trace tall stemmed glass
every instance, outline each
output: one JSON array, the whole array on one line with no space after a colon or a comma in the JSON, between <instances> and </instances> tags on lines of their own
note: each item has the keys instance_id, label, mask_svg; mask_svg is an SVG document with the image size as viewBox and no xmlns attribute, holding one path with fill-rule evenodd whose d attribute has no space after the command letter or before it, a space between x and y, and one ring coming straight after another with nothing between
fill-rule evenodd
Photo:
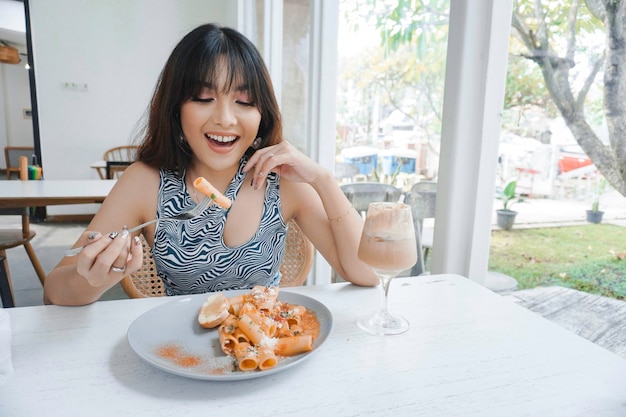
<instances>
[{"instance_id":1,"label":"tall stemmed glass","mask_svg":"<svg viewBox=\"0 0 626 417\"><path fill-rule=\"evenodd\" d=\"M410 327L407 320L399 316L392 316L388 311L388 293L391 280L402 271L412 267L417 261L417 251L411 207L402 203L394 203L374 202L369 205L360 243L358 254L359 259L370 266L381 280L381 285L384 300L381 309L375 313L358 319L357 324L360 328L372 334L379 335L388 335L404 333Z\"/></svg>"}]
</instances>

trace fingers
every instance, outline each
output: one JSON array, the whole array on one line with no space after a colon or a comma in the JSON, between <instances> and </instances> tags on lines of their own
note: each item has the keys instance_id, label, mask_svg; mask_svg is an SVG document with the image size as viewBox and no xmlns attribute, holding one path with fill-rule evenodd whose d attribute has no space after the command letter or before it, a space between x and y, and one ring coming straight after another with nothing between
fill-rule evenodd
<instances>
[{"instance_id":1,"label":"fingers","mask_svg":"<svg viewBox=\"0 0 626 417\"><path fill-rule=\"evenodd\" d=\"M75 247L80 247L84 248L94 242L98 241L102 236L100 232L92 231L85 231L81 236L81 237L76 244Z\"/></svg>"},{"instance_id":2,"label":"fingers","mask_svg":"<svg viewBox=\"0 0 626 417\"><path fill-rule=\"evenodd\" d=\"M130 242L128 242L130 235L127 226L124 226L121 232L112 244L115 248L121 246L121 250L116 258L111 265L111 271L117 273L124 273L127 267L126 266L129 254L130 248Z\"/></svg>"},{"instance_id":3,"label":"fingers","mask_svg":"<svg viewBox=\"0 0 626 417\"><path fill-rule=\"evenodd\" d=\"M107 276L114 274L121 277L127 274L128 262L130 258L131 244L130 235L126 226L122 228L121 233L113 232L107 235L96 238L84 248L79 255L76 264L77 272L86 278L91 285L96 286L103 284Z\"/></svg>"},{"instance_id":4,"label":"fingers","mask_svg":"<svg viewBox=\"0 0 626 417\"><path fill-rule=\"evenodd\" d=\"M117 266L120 258L119 257L111 267L111 272L115 273L119 273L123 276L127 275L135 271L140 269L143 265L143 246L139 237L135 236L132 241L132 244L129 251L126 256L123 260L123 264L118 264L121 266Z\"/></svg>"},{"instance_id":5,"label":"fingers","mask_svg":"<svg viewBox=\"0 0 626 417\"><path fill-rule=\"evenodd\" d=\"M139 270L143 265L143 246L141 241L138 236L134 236L131 251L127 259L127 267L126 274Z\"/></svg>"},{"instance_id":6,"label":"fingers","mask_svg":"<svg viewBox=\"0 0 626 417\"><path fill-rule=\"evenodd\" d=\"M269 147L258 150L255 153L245 166L244 171L245 172L252 170L251 186L256 190L262 186L269 172L278 172L277 166L279 168L280 164L284 162L280 156L285 154L279 149L280 145L275 146Z\"/></svg>"},{"instance_id":7,"label":"fingers","mask_svg":"<svg viewBox=\"0 0 626 417\"><path fill-rule=\"evenodd\" d=\"M85 245L77 258L77 263L80 268L89 270L97 256L107 248L113 240L117 237L118 233L114 232L104 236L97 232L95 232L87 238L89 243Z\"/></svg>"}]
</instances>

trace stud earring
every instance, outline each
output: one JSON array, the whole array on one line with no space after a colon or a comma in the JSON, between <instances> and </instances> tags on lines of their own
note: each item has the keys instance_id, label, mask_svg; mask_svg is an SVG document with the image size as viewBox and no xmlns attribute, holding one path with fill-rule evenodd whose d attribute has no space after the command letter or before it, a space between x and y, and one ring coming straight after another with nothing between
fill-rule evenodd
<instances>
[{"instance_id":1,"label":"stud earring","mask_svg":"<svg viewBox=\"0 0 626 417\"><path fill-rule=\"evenodd\" d=\"M260 145L261 145L262 139L261 137L257 137L253 142L252 144L252 148L257 149L259 149Z\"/></svg>"},{"instance_id":2,"label":"stud earring","mask_svg":"<svg viewBox=\"0 0 626 417\"><path fill-rule=\"evenodd\" d=\"M183 154L187 156L191 156L192 152L190 147L183 134L181 133L178 138L178 140L176 144L178 148L182 151Z\"/></svg>"}]
</instances>

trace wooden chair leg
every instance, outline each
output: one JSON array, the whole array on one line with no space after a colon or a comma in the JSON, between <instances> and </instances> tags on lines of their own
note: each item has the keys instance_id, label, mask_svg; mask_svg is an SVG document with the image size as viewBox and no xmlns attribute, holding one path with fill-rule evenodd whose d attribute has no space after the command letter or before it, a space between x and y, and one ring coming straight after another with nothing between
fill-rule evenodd
<instances>
[{"instance_id":1,"label":"wooden chair leg","mask_svg":"<svg viewBox=\"0 0 626 417\"><path fill-rule=\"evenodd\" d=\"M6 251L2 250L0 253L0 298L2 301L2 306L5 308L10 308L15 306L11 280L9 274L8 263L6 259Z\"/></svg>"},{"instance_id":2,"label":"wooden chair leg","mask_svg":"<svg viewBox=\"0 0 626 417\"><path fill-rule=\"evenodd\" d=\"M46 276L45 272L42 267L34 250L30 242L24 243L24 247L28 255L35 270L42 285L43 286Z\"/></svg>"}]
</instances>

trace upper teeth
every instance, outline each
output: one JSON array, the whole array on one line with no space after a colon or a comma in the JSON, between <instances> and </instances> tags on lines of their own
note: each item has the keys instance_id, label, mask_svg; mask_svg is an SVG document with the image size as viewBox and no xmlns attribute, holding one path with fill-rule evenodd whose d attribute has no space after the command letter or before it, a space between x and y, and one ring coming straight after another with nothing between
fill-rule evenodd
<instances>
[{"instance_id":1,"label":"upper teeth","mask_svg":"<svg viewBox=\"0 0 626 417\"><path fill-rule=\"evenodd\" d=\"M230 142L234 141L237 137L238 136L226 136L210 135L206 135L210 138L216 141L221 142Z\"/></svg>"}]
</instances>

